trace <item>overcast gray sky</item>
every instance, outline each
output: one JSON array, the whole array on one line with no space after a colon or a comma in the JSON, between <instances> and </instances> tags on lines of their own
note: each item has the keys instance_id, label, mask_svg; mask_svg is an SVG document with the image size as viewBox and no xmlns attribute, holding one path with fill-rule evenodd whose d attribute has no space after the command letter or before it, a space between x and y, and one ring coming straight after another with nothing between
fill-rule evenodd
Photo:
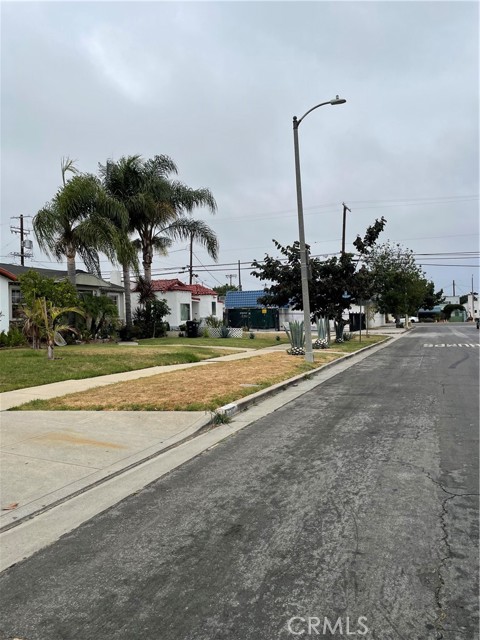
<instances>
[{"instance_id":1,"label":"overcast gray sky","mask_svg":"<svg viewBox=\"0 0 480 640\"><path fill-rule=\"evenodd\" d=\"M259 288L259 281L249 275L251 260L276 254L272 238L286 244L298 239L293 148L292 118L339 94L348 100L343 106L325 106L308 115L299 128L306 238L316 256L340 251L343 201L352 209L347 222L347 247L378 217L385 215L388 224L381 238L403 244L415 252L429 278L451 295L453 279L460 294L478 286L478 257L441 259L440 252L479 252L479 5L475 2L2 2L1 75L2 160L1 169L1 262L13 262L9 252L18 251L19 239L9 231L12 216L33 215L51 198L61 183L60 162L63 155L75 159L80 170L95 173L99 162L129 154L169 154L179 166L179 179L192 187L210 187L219 205L216 217L199 210L195 216L206 220L218 234L221 249L218 267L200 248L195 248L195 272L208 287L225 283L241 260L243 289ZM190 261L187 243L176 245L167 258L155 258L153 274L174 277ZM35 248L32 265L56 267L56 263ZM111 268L103 261L104 276Z\"/></svg>"}]
</instances>

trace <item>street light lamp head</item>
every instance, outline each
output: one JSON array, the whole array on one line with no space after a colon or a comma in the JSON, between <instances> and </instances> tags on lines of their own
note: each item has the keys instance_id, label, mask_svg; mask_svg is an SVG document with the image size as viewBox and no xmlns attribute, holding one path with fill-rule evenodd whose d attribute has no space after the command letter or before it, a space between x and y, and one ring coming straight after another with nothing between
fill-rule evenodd
<instances>
[{"instance_id":1,"label":"street light lamp head","mask_svg":"<svg viewBox=\"0 0 480 640\"><path fill-rule=\"evenodd\" d=\"M342 104L346 102L346 99L340 98L337 94L336 98L331 100L330 103L332 105L337 105Z\"/></svg>"}]
</instances>

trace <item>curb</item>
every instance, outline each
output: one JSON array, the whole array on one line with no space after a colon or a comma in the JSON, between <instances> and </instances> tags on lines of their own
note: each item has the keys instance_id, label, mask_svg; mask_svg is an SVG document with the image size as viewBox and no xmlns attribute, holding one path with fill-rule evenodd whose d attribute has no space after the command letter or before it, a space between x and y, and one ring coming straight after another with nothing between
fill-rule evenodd
<instances>
[{"instance_id":1,"label":"curb","mask_svg":"<svg viewBox=\"0 0 480 640\"><path fill-rule=\"evenodd\" d=\"M228 416L232 416L245 410L255 403L282 391L301 382L302 380L307 379L339 363L349 359L363 352L378 347L391 340L392 336L388 336L383 340L372 345L369 345L358 350L340 357L311 371L303 373L291 378L254 393L234 403L230 403L216 409L214 413ZM211 424L214 423L215 418L211 418Z\"/></svg>"}]
</instances>

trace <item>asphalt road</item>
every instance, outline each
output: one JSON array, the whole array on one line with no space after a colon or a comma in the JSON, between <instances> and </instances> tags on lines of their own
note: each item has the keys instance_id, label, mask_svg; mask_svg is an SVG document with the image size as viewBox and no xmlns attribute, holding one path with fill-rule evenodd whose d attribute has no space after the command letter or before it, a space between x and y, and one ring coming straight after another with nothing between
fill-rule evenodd
<instances>
[{"instance_id":1,"label":"asphalt road","mask_svg":"<svg viewBox=\"0 0 480 640\"><path fill-rule=\"evenodd\" d=\"M314 636L417 640L478 638L477 602L478 522L479 332L471 325L424 325L252 425L91 520L46 549L1 574L1 637L28 640L224 640L264 640Z\"/></svg>"}]
</instances>

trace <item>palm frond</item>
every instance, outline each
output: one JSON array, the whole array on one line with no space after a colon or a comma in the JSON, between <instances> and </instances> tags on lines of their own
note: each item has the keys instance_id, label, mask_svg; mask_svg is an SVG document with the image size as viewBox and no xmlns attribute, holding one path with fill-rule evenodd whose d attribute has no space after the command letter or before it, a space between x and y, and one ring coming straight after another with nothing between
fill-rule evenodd
<instances>
[{"instance_id":1,"label":"palm frond","mask_svg":"<svg viewBox=\"0 0 480 640\"><path fill-rule=\"evenodd\" d=\"M182 240L191 239L205 248L212 259L218 260L219 246L218 238L213 230L203 221L185 217L181 217L176 220L170 225L162 230L163 234L175 240Z\"/></svg>"},{"instance_id":2,"label":"palm frond","mask_svg":"<svg viewBox=\"0 0 480 640\"><path fill-rule=\"evenodd\" d=\"M68 171L74 174L78 174L79 170L75 166L76 160L71 159L67 156L66 158L62 157L61 162L61 167L62 181L64 186L66 183L65 176Z\"/></svg>"}]
</instances>

